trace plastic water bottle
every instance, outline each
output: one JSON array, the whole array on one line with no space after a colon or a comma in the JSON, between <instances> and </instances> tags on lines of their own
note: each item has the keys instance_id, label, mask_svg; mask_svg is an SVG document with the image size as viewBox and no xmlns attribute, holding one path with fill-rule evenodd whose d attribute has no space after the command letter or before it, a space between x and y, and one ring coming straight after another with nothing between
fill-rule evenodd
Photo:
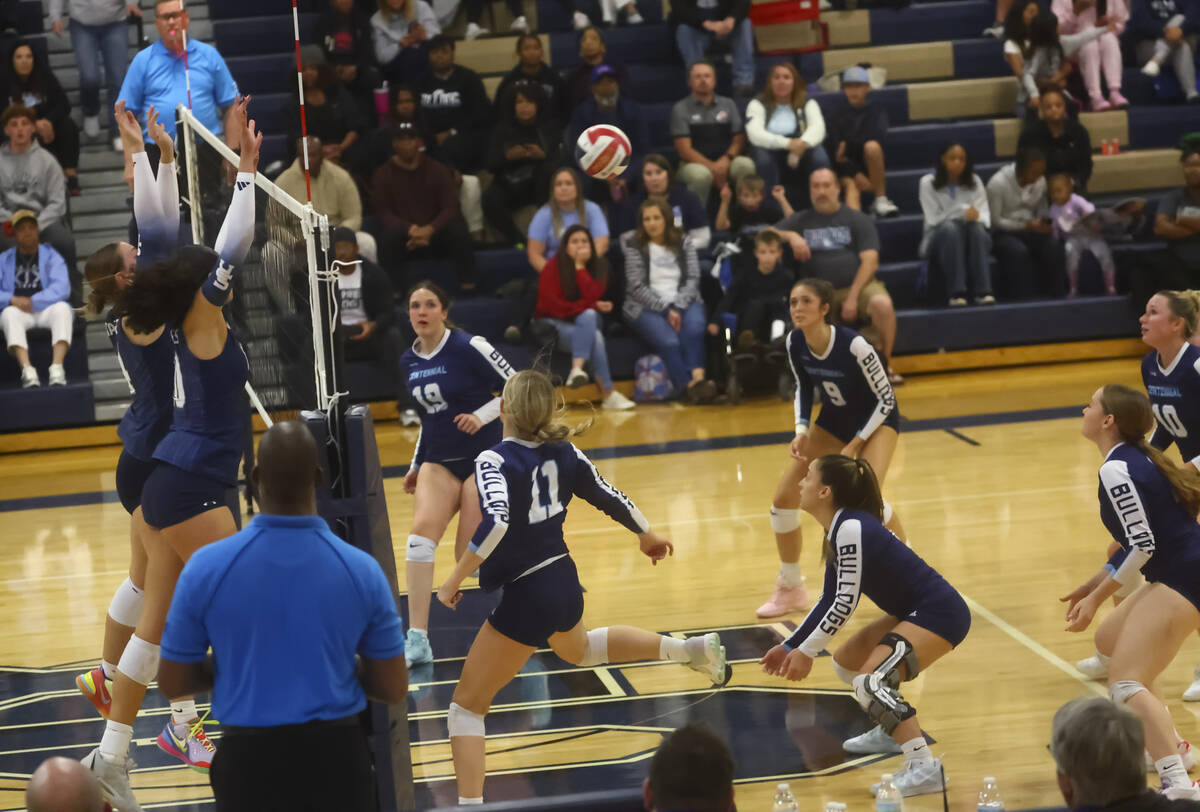
<instances>
[{"instance_id":1,"label":"plastic water bottle","mask_svg":"<svg viewBox=\"0 0 1200 812\"><path fill-rule=\"evenodd\" d=\"M846 812L848 806L844 803L831 801L826 803L824 808L826 812Z\"/></svg>"},{"instance_id":2,"label":"plastic water bottle","mask_svg":"<svg viewBox=\"0 0 1200 812\"><path fill-rule=\"evenodd\" d=\"M995 777L988 776L983 779L983 783L978 796L978 803L977 808L978 812L1002 812L1005 808L1002 796Z\"/></svg>"},{"instance_id":3,"label":"plastic water bottle","mask_svg":"<svg viewBox=\"0 0 1200 812\"><path fill-rule=\"evenodd\" d=\"M778 783L774 799L773 808L774 812L798 812L798 803L790 788L789 784L785 783Z\"/></svg>"},{"instance_id":4,"label":"plastic water bottle","mask_svg":"<svg viewBox=\"0 0 1200 812\"><path fill-rule=\"evenodd\" d=\"M893 782L893 774L888 773L883 775L876 794L875 808L876 812L902 812L903 806L903 797L900 791Z\"/></svg>"}]
</instances>

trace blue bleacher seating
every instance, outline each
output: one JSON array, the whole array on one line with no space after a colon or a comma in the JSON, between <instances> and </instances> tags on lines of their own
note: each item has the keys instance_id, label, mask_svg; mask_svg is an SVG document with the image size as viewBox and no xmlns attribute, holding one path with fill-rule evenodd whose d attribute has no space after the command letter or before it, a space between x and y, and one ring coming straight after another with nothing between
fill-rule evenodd
<instances>
[{"instance_id":1,"label":"blue bleacher seating","mask_svg":"<svg viewBox=\"0 0 1200 812\"><path fill-rule=\"evenodd\" d=\"M213 34L215 46L225 58L288 52L294 53L294 32L289 15L274 15L236 19L213 19ZM310 42L312 34L318 15L314 13L299 14L301 42Z\"/></svg>"},{"instance_id":2,"label":"blue bleacher seating","mask_svg":"<svg viewBox=\"0 0 1200 812\"><path fill-rule=\"evenodd\" d=\"M870 32L872 45L881 45L928 41L950 40L979 37L984 27L991 25L994 15L994 5L986 0L951 0L934 4L921 3L910 5L902 9L873 9L870 14Z\"/></svg>"},{"instance_id":3,"label":"blue bleacher seating","mask_svg":"<svg viewBox=\"0 0 1200 812\"><path fill-rule=\"evenodd\" d=\"M23 390L19 384L0 385L0 431L16 431L90 424L95 420L95 408L92 384L86 380L86 370L83 380L74 379L65 386L42 386Z\"/></svg>"}]
</instances>

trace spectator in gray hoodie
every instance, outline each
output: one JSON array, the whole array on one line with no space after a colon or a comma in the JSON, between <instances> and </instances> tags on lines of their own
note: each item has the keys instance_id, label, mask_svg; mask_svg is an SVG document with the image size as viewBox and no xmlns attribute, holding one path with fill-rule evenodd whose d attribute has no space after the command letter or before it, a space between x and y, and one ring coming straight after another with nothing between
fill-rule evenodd
<instances>
[{"instance_id":1,"label":"spectator in gray hoodie","mask_svg":"<svg viewBox=\"0 0 1200 812\"><path fill-rule=\"evenodd\" d=\"M997 287L1002 289L1003 297L1023 299L1044 296L1060 297L1065 293L1064 282L1065 261L1061 242L1055 238L1050 221L1045 177L1046 157L1039 147L1027 145L1019 149L1015 162L1003 167L990 178L986 187L993 231L993 246L998 264Z\"/></svg>"},{"instance_id":2,"label":"spectator in gray hoodie","mask_svg":"<svg viewBox=\"0 0 1200 812\"><path fill-rule=\"evenodd\" d=\"M36 213L42 242L49 243L66 261L71 279L71 303L75 306L81 304L81 280L77 269L74 237L64 220L66 213L66 186L62 168L51 154L40 146L34 138L36 114L30 108L20 105L11 105L0 116L0 123L8 142L0 147L0 223L8 224L16 210L27 209ZM0 233L0 251L15 246L15 239L11 234L11 227Z\"/></svg>"}]
</instances>

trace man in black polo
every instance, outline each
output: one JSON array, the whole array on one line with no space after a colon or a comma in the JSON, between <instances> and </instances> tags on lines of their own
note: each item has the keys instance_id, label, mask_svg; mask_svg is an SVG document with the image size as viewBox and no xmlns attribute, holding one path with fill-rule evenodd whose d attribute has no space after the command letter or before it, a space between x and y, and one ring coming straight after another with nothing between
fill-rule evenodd
<instances>
[{"instance_id":1,"label":"man in black polo","mask_svg":"<svg viewBox=\"0 0 1200 812\"><path fill-rule=\"evenodd\" d=\"M742 154L746 145L742 119L733 100L715 94L716 74L711 62L699 61L690 68L689 83L692 93L673 106L670 119L670 130L680 161L678 178L706 205L710 191L714 185L719 189L755 171L753 160Z\"/></svg>"},{"instance_id":2,"label":"man in black polo","mask_svg":"<svg viewBox=\"0 0 1200 812\"><path fill-rule=\"evenodd\" d=\"M404 634L392 591L377 561L338 538L316 513L315 489L321 478L315 441L303 423L290 421L275 424L261 439L253 478L263 510L239 533L198 550L182 569L163 635L158 685L168 698L212 691L214 713L224 725L221 746L211 766L210 778L218 812L303 808L371 812L376 808L368 745L359 717L368 697L395 704L407 700Z\"/></svg>"}]
</instances>

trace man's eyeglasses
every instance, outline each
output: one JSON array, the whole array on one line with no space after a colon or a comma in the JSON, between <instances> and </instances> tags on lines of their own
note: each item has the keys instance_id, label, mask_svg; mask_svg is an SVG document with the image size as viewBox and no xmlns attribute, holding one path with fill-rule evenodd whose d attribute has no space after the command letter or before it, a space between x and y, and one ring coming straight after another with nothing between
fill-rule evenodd
<instances>
[{"instance_id":1,"label":"man's eyeglasses","mask_svg":"<svg viewBox=\"0 0 1200 812\"><path fill-rule=\"evenodd\" d=\"M181 20L185 12L179 11L175 11L173 12L169 12L157 15L157 18L168 22Z\"/></svg>"}]
</instances>

